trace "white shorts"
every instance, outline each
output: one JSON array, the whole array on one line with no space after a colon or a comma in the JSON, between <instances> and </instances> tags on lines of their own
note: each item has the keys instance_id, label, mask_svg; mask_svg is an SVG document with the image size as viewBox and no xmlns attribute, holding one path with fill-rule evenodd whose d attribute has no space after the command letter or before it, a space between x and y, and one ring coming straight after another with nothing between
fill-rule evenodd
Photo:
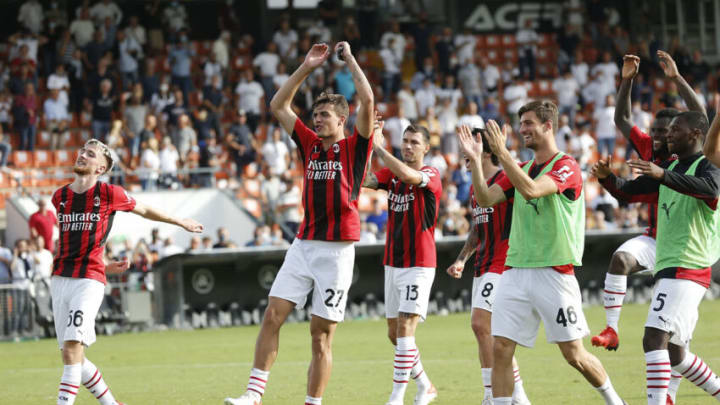
<instances>
[{"instance_id":1,"label":"white shorts","mask_svg":"<svg viewBox=\"0 0 720 405\"><path fill-rule=\"evenodd\" d=\"M676 345L685 347L690 341L698 319L698 307L707 289L694 281L679 279L659 279L655 286L645 326L655 328L667 332L671 335L670 342Z\"/></svg>"},{"instance_id":2,"label":"white shorts","mask_svg":"<svg viewBox=\"0 0 720 405\"><path fill-rule=\"evenodd\" d=\"M272 285L269 296L281 298L296 303L298 308L304 307L309 293L313 291L312 306L311 314L336 322L341 322L344 318L348 292L352 282L355 249L353 242L334 242L307 240L302 240L296 238L288 250L283 263Z\"/></svg>"},{"instance_id":3,"label":"white shorts","mask_svg":"<svg viewBox=\"0 0 720 405\"><path fill-rule=\"evenodd\" d=\"M65 341L78 341L88 347L96 341L95 328L95 320L104 297L105 287L103 283L92 279L52 276L51 281L51 294L55 329L59 346L61 350Z\"/></svg>"},{"instance_id":4,"label":"white shorts","mask_svg":"<svg viewBox=\"0 0 720 405\"><path fill-rule=\"evenodd\" d=\"M615 252L616 253L621 252L629 254L637 260L638 264L642 266L647 270L652 272L655 266L656 248L656 241L654 238L644 235L640 235L624 242Z\"/></svg>"},{"instance_id":5,"label":"white shorts","mask_svg":"<svg viewBox=\"0 0 720 405\"><path fill-rule=\"evenodd\" d=\"M419 315L423 321L426 318L430 293L436 272L434 268L421 267L399 268L389 266L385 266L385 285L384 283L386 318L397 318L400 312Z\"/></svg>"},{"instance_id":6,"label":"white shorts","mask_svg":"<svg viewBox=\"0 0 720 405\"><path fill-rule=\"evenodd\" d=\"M492 334L510 339L523 346L532 347L536 339L541 319L543 321L548 342L553 343L571 341L589 336L589 329L582 308L581 292L575 275L562 274L548 267L542 268L514 268L506 270L500 279L491 322Z\"/></svg>"},{"instance_id":7,"label":"white shorts","mask_svg":"<svg viewBox=\"0 0 720 405\"><path fill-rule=\"evenodd\" d=\"M488 272L479 277L474 277L472 291L472 308L476 308L485 310L491 313L493 312L492 308L497 294L497 290L502 274Z\"/></svg>"}]
</instances>

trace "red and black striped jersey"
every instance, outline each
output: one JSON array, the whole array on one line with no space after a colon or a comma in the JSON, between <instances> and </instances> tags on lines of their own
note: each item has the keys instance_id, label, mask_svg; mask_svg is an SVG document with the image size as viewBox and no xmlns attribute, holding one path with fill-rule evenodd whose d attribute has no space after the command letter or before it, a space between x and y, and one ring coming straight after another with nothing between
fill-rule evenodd
<instances>
[{"instance_id":1,"label":"red and black striped jersey","mask_svg":"<svg viewBox=\"0 0 720 405\"><path fill-rule=\"evenodd\" d=\"M103 259L103 250L108 235L111 229L116 211L130 211L135 208L136 202L122 187L101 182L97 182L93 187L83 193L74 193L68 184L59 189L53 194L52 203L56 209L59 226L59 248L54 259L53 268L53 275L76 278L89 278L105 283L105 265Z\"/></svg>"},{"instance_id":2,"label":"red and black striped jersey","mask_svg":"<svg viewBox=\"0 0 720 405\"><path fill-rule=\"evenodd\" d=\"M422 186L413 186L402 182L387 168L382 169L375 173L378 181L378 188L388 190L388 216L385 251L384 256L384 265L400 268L417 267L436 268L436 251L434 235L442 192L442 185L440 175L437 168L426 166L420 170L427 176L427 183Z\"/></svg>"},{"instance_id":3,"label":"red and black striped jersey","mask_svg":"<svg viewBox=\"0 0 720 405\"><path fill-rule=\"evenodd\" d=\"M480 239L476 249L474 269L474 276L479 277L488 272L500 274L504 273L507 254L512 217L512 198L492 207L486 208L480 207L475 199L474 190L472 185L470 191L471 196L472 226L475 226ZM487 180L488 188L506 176L505 172L501 169Z\"/></svg>"},{"instance_id":4,"label":"red and black striped jersey","mask_svg":"<svg viewBox=\"0 0 720 405\"><path fill-rule=\"evenodd\" d=\"M356 128L352 136L344 138L334 144L326 151L316 133L303 124L301 120L297 118L291 139L296 143L300 158L304 165L303 198L304 217L296 236L300 239L330 241L357 241L360 237L360 221L358 209L358 199L372 145L370 140L359 135Z\"/></svg>"}]
</instances>

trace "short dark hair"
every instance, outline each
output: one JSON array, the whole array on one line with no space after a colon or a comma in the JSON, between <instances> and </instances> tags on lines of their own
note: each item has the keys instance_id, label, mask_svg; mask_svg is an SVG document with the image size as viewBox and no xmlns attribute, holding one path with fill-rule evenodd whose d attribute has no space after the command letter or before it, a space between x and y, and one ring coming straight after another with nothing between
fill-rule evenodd
<instances>
[{"instance_id":1,"label":"short dark hair","mask_svg":"<svg viewBox=\"0 0 720 405\"><path fill-rule=\"evenodd\" d=\"M476 136L478 132L480 133L483 146L483 151L491 154L491 161L495 166L499 166L500 162L498 157L493 153L488 141L486 135L487 130L483 128L474 128L471 133Z\"/></svg>"},{"instance_id":2,"label":"short dark hair","mask_svg":"<svg viewBox=\"0 0 720 405\"><path fill-rule=\"evenodd\" d=\"M407 132L416 133L421 133L426 144L430 145L430 135L429 131L426 127L419 125L414 124L410 124L404 131L403 134Z\"/></svg>"},{"instance_id":3,"label":"short dark hair","mask_svg":"<svg viewBox=\"0 0 720 405\"><path fill-rule=\"evenodd\" d=\"M333 106L333 108L337 115L347 118L349 115L349 107L347 101L343 95L339 94L334 94L330 93L322 92L315 100L312 106L312 110L313 110L320 105L325 104L329 104Z\"/></svg>"},{"instance_id":4,"label":"short dark hair","mask_svg":"<svg viewBox=\"0 0 720 405\"><path fill-rule=\"evenodd\" d=\"M680 111L674 108L665 108L656 112L655 117L655 119L659 119L666 118L672 119L679 115Z\"/></svg>"},{"instance_id":5,"label":"short dark hair","mask_svg":"<svg viewBox=\"0 0 720 405\"><path fill-rule=\"evenodd\" d=\"M524 113L531 111L535 113L539 120L543 123L549 120L552 124L553 131L557 131L558 127L558 108L552 101L546 100L535 100L523 105L518 112L518 117L521 118Z\"/></svg>"},{"instance_id":6,"label":"short dark hair","mask_svg":"<svg viewBox=\"0 0 720 405\"><path fill-rule=\"evenodd\" d=\"M709 129L709 124L706 114L696 111L685 111L687 112L682 112L677 115L675 119L682 119L687 125L691 131L696 130L696 129L701 131L702 137L703 140Z\"/></svg>"}]
</instances>

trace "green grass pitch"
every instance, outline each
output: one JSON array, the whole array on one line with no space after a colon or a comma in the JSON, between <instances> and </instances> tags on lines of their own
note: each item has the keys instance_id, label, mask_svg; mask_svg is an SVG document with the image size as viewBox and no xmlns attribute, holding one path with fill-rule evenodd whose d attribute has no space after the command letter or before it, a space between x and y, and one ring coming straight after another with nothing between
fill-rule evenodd
<instances>
[{"instance_id":1,"label":"green grass pitch","mask_svg":"<svg viewBox=\"0 0 720 405\"><path fill-rule=\"evenodd\" d=\"M100 368L117 399L132 405L159 404L221 404L224 397L243 393L251 364L257 326L223 329L127 334L109 337L103 335L87 352L87 356ZM393 350L387 339L385 321L349 321L339 326L334 343L334 371L324 396L324 404L385 404L391 388ZM476 344L469 326L469 313L443 317L433 316L418 328L417 339L426 371L439 390L439 397L433 404L480 404L482 388ZM0 404L54 404L62 367L55 340L0 344ZM534 349L519 349L517 355L526 390L533 404L603 404L602 399L577 372L565 364L556 346L547 344L542 331ZM589 338L585 340L586 347L599 357L608 371L617 390L631 404L646 404L644 365L641 340L647 305L626 305L622 310L620 350L612 353L590 347ZM307 368L310 355L308 323L287 325L282 329L280 354L271 374L264 401L265 405L300 404L304 400ZM700 320L691 348L716 370L720 372L720 324L714 317L720 310L720 301L704 301L700 309ZM695 386L684 380L680 389L678 405L717 403ZM584 309L594 334L604 328L604 314L601 306ZM82 386L76 404L95 404L95 400ZM411 381L404 403L411 405L415 390Z\"/></svg>"}]
</instances>

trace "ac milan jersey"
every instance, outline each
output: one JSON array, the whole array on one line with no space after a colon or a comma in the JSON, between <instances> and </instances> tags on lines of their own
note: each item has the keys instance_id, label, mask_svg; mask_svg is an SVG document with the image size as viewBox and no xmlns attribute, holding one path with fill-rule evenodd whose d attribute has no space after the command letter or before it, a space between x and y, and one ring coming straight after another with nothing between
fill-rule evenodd
<instances>
[{"instance_id":1,"label":"ac milan jersey","mask_svg":"<svg viewBox=\"0 0 720 405\"><path fill-rule=\"evenodd\" d=\"M375 173L378 181L378 188L388 190L388 215L386 243L383 263L388 266L401 268L416 267L436 268L436 250L434 236L442 190L440 175L437 168L426 166L420 170L427 176L427 184L420 186L409 185L400 181L387 167Z\"/></svg>"},{"instance_id":2,"label":"ac milan jersey","mask_svg":"<svg viewBox=\"0 0 720 405\"><path fill-rule=\"evenodd\" d=\"M303 199L304 217L296 235L299 239L331 241L357 241L360 237L360 222L358 210L358 197L365 173L365 168L370 156L371 144L370 140L359 135L356 128L352 136L342 139L334 144L326 151L323 147L321 139L297 118L292 136L304 166Z\"/></svg>"},{"instance_id":3,"label":"ac milan jersey","mask_svg":"<svg viewBox=\"0 0 720 405\"><path fill-rule=\"evenodd\" d=\"M74 193L68 184L53 193L52 202L57 212L59 227L59 247L53 262L53 275L76 278L89 278L105 283L105 265L103 261L103 251L106 239L111 229L116 211L132 211L136 205L136 201L121 187L101 182L97 182L95 186L83 193Z\"/></svg>"},{"instance_id":4,"label":"ac milan jersey","mask_svg":"<svg viewBox=\"0 0 720 405\"><path fill-rule=\"evenodd\" d=\"M485 208L478 206L472 186L470 192L471 197L472 223L477 229L477 233L481 239L476 248L474 271L474 276L479 277L488 272L502 274L505 268L512 217L512 200L509 199L492 207ZM488 188L506 176L504 171L500 170L487 180Z\"/></svg>"}]
</instances>

